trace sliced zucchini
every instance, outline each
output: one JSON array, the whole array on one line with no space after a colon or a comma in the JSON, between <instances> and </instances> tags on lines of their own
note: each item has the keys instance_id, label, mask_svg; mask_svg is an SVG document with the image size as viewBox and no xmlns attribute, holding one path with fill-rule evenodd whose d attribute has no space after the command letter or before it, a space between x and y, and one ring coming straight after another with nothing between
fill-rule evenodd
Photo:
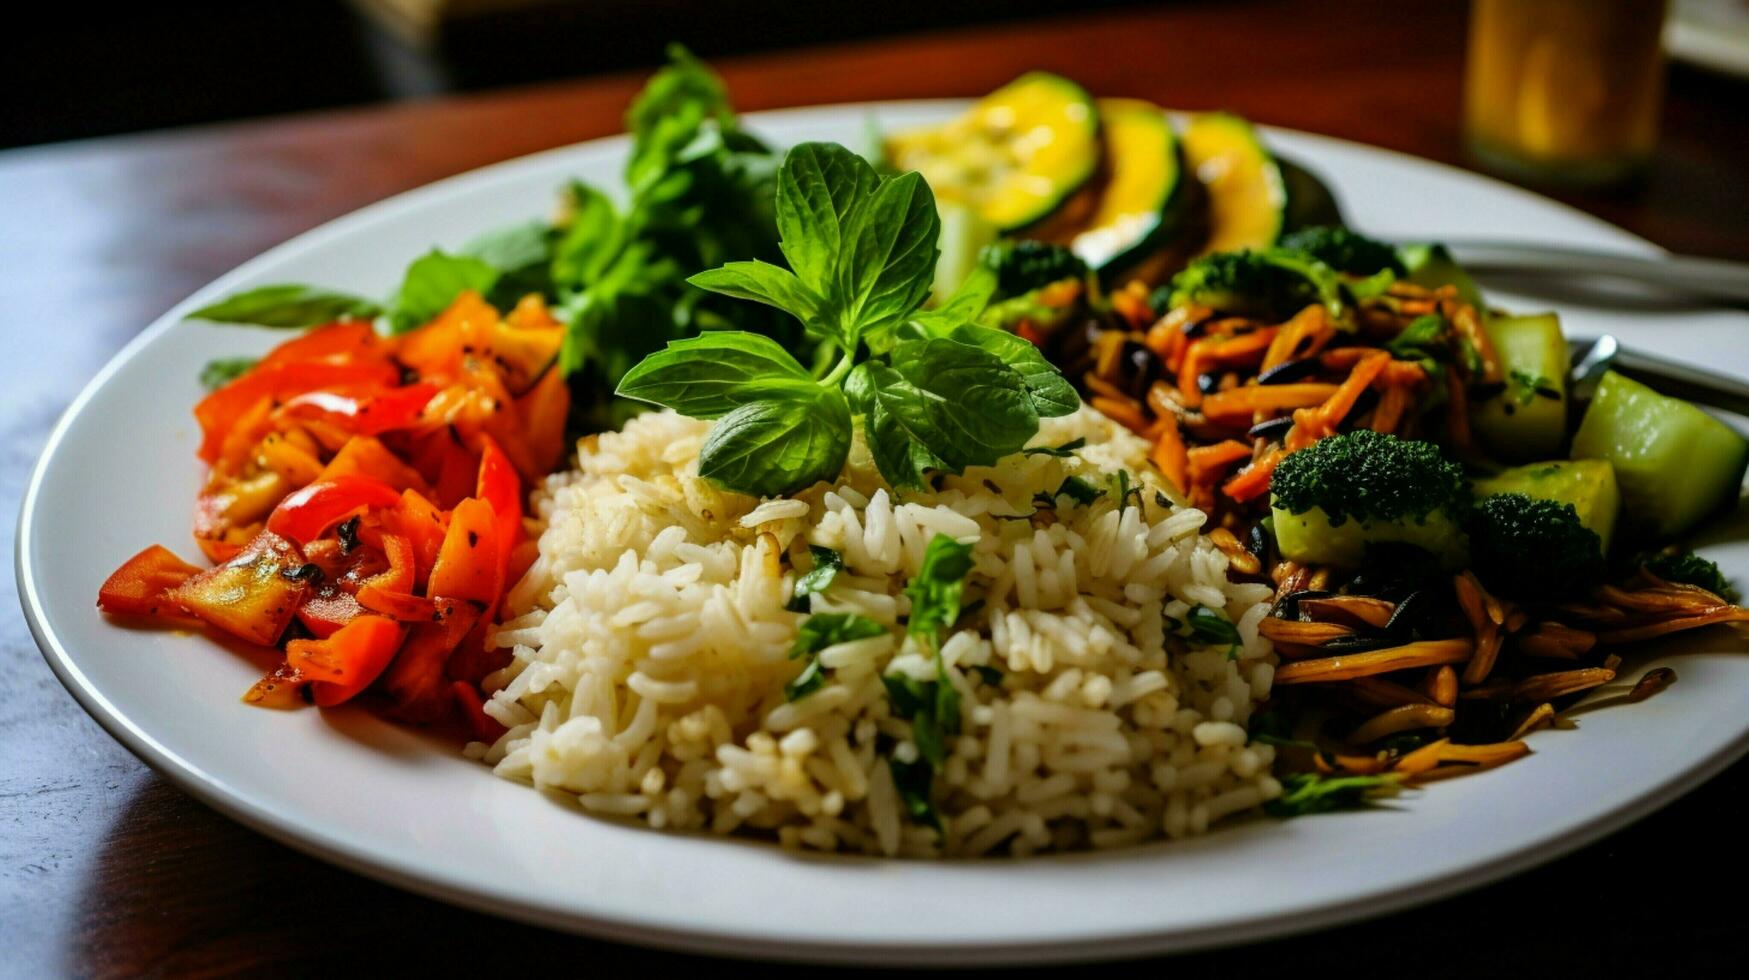
<instances>
[{"instance_id":1,"label":"sliced zucchini","mask_svg":"<svg viewBox=\"0 0 1749 980\"><path fill-rule=\"evenodd\" d=\"M1318 176L1288 158L1277 155L1276 161L1282 175L1286 199L1284 222L1284 232L1315 226L1341 226L1345 224L1339 205L1332 191Z\"/></svg>"},{"instance_id":2,"label":"sliced zucchini","mask_svg":"<svg viewBox=\"0 0 1749 980\"><path fill-rule=\"evenodd\" d=\"M1736 502L1749 458L1749 442L1730 427L1687 402L1659 394L1648 387L1611 371L1604 375L1574 437L1570 455L1575 459L1602 459L1612 462L1622 497L1623 530L1661 542L1688 531L1713 512Z\"/></svg>"},{"instance_id":3,"label":"sliced zucchini","mask_svg":"<svg viewBox=\"0 0 1749 980\"><path fill-rule=\"evenodd\" d=\"M1620 505L1620 496L1612 464L1604 459L1543 461L1507 470L1493 476L1477 480L1473 486L1478 497L1515 492L1535 498L1573 505L1580 522L1598 536L1603 554L1608 553Z\"/></svg>"},{"instance_id":4,"label":"sliced zucchini","mask_svg":"<svg viewBox=\"0 0 1749 980\"><path fill-rule=\"evenodd\" d=\"M1185 200L1181 155L1169 120L1161 108L1147 101L1128 99L1102 99L1098 101L1105 151L1106 174L1093 215L1070 241L1070 248L1096 271L1110 275L1136 264L1173 238L1181 229Z\"/></svg>"},{"instance_id":5,"label":"sliced zucchini","mask_svg":"<svg viewBox=\"0 0 1749 980\"><path fill-rule=\"evenodd\" d=\"M888 161L899 170L921 172L938 199L967 205L1001 231L1014 231L1047 217L1094 176L1100 159L1098 114L1091 96L1077 84L1054 74L1034 71L984 97L961 117L944 124L889 134L884 147Z\"/></svg>"},{"instance_id":6,"label":"sliced zucchini","mask_svg":"<svg viewBox=\"0 0 1749 980\"><path fill-rule=\"evenodd\" d=\"M1471 414L1474 427L1491 453L1499 459L1516 462L1550 457L1560 452L1567 432L1568 351L1557 316L1553 313L1530 316L1500 317L1486 321L1485 328L1503 368L1505 389L1474 406Z\"/></svg>"},{"instance_id":7,"label":"sliced zucchini","mask_svg":"<svg viewBox=\"0 0 1749 980\"><path fill-rule=\"evenodd\" d=\"M1281 169L1249 122L1231 113L1208 113L1194 117L1183 134L1182 147L1188 166L1208 192L1209 230L1201 254L1250 248L1263 248L1275 243L1284 230L1287 195Z\"/></svg>"}]
</instances>

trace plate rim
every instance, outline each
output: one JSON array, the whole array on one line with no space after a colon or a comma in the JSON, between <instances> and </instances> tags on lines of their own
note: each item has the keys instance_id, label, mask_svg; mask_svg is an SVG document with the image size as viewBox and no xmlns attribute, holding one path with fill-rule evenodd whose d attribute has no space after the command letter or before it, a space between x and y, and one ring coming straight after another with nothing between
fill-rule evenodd
<instances>
[{"instance_id":1,"label":"plate rim","mask_svg":"<svg viewBox=\"0 0 1749 980\"><path fill-rule=\"evenodd\" d=\"M660 949L815 963L866 964L872 954L885 963L920 965L1003 964L1082 961L1204 949L1307 932L1433 902L1560 857L1648 815L1703 783L1749 751L1749 730L1645 792L1568 830L1528 839L1511 852L1413 884L1375 888L1309 909L1283 910L1193 927L1102 933L1087 929L1081 938L1015 942L822 942L778 935L777 930L748 936L677 924L652 924L647 918L554 909L477 882L465 882L443 873L441 866L412 866L379 856L320 827L299 824L162 744L141 728L81 671L41 607L45 586L34 576L35 517L48 465L61 450L75 417L141 350L178 323L197 298L216 293L268 266L350 234L389 212L420 205L462 185L477 189L483 180L508 179L530 162L589 149L610 154L628 140L621 134L548 149L455 174L372 203L307 230L242 263L175 304L115 353L60 414L30 472L21 497L14 554L15 576L27 626L52 671L85 712L134 755L196 799L273 840L326 862L428 898L544 927ZM1657 251L1653 243L1571 206L1462 168L1367 144L1273 126L1260 126L1263 132L1388 157L1395 163L1435 169L1564 211L1642 251ZM969 100L941 99L849 103L745 113L751 127L798 117L953 110Z\"/></svg>"}]
</instances>

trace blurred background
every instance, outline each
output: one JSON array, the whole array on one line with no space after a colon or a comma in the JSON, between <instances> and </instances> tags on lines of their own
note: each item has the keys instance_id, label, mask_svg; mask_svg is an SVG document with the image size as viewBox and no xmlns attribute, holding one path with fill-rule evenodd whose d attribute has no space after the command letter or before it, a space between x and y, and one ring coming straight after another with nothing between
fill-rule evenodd
<instances>
[{"instance_id":1,"label":"blurred background","mask_svg":"<svg viewBox=\"0 0 1749 980\"><path fill-rule=\"evenodd\" d=\"M679 40L705 58L818 43L1006 21L1065 12L1072 6L1048 0L882 0L878 3L823 0L433 0L189 0L167 3L34 5L28 43L12 43L0 66L0 148L320 108L391 101L656 66L668 41ZM1076 10L1157 5L1093 0L1072 5Z\"/></svg>"}]
</instances>

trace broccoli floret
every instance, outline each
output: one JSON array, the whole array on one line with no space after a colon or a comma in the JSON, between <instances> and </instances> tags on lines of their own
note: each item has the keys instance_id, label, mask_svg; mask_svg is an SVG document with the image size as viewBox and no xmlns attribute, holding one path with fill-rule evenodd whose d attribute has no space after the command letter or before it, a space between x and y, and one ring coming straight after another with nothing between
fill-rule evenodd
<instances>
[{"instance_id":1,"label":"broccoli floret","mask_svg":"<svg viewBox=\"0 0 1749 980\"><path fill-rule=\"evenodd\" d=\"M1297 230L1284 237L1279 244L1281 248L1304 252L1340 272L1358 276L1369 276L1388 270L1401 276L1406 272L1393 247L1342 227L1330 226L1315 226Z\"/></svg>"},{"instance_id":2,"label":"broccoli floret","mask_svg":"<svg viewBox=\"0 0 1749 980\"><path fill-rule=\"evenodd\" d=\"M1448 569L1464 562L1467 544L1463 530L1471 504L1470 488L1461 466L1445 458L1432 443L1405 440L1366 429L1326 438L1283 459L1272 476L1272 522L1281 554L1295 561L1360 567L1368 547L1391 541L1413 545L1435 554Z\"/></svg>"},{"instance_id":3,"label":"broccoli floret","mask_svg":"<svg viewBox=\"0 0 1749 980\"><path fill-rule=\"evenodd\" d=\"M1196 260L1171 279L1167 307L1193 303L1231 314L1249 315L1283 321L1310 304L1322 303L1335 318L1342 314L1341 282L1333 269L1305 253L1273 248L1260 251L1245 250L1214 253Z\"/></svg>"},{"instance_id":4,"label":"broccoli floret","mask_svg":"<svg viewBox=\"0 0 1749 980\"><path fill-rule=\"evenodd\" d=\"M1082 279L1088 272L1085 262L1068 249L1056 244L1030 240L1005 240L986 246L980 254L980 263L997 274L997 287L991 301L999 301L1020 296L1064 279Z\"/></svg>"},{"instance_id":5,"label":"broccoli floret","mask_svg":"<svg viewBox=\"0 0 1749 980\"><path fill-rule=\"evenodd\" d=\"M1490 495L1477 504L1471 529L1472 566L1488 589L1510 597L1525 599L1556 599L1588 590L1602 579L1605 566L1600 537L1582 523L1574 505L1513 492Z\"/></svg>"},{"instance_id":6,"label":"broccoli floret","mask_svg":"<svg viewBox=\"0 0 1749 980\"><path fill-rule=\"evenodd\" d=\"M1730 601L1735 601L1736 593L1716 563L1688 551L1660 552L1643 560L1641 564L1646 571L1668 582L1692 585L1704 589Z\"/></svg>"}]
</instances>

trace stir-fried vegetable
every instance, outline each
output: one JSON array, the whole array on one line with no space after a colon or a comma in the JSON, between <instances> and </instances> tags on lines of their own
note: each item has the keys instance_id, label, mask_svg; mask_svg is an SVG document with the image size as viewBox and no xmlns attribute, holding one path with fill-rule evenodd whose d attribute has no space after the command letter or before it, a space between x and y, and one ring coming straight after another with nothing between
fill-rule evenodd
<instances>
[{"instance_id":1,"label":"stir-fried vegetable","mask_svg":"<svg viewBox=\"0 0 1749 980\"><path fill-rule=\"evenodd\" d=\"M195 538L218 566L203 571L157 545L130 559L100 589L99 606L107 612L205 626L253 644L284 648L286 662L245 695L250 704L295 705L299 691L322 707L342 703L374 687L388 697L399 716L426 723L456 716L477 730L487 730L473 683L503 660L485 647L484 631L503 592L531 560L522 544L522 487L554 466L564 441L566 388L546 386L565 330L534 296L503 317L479 295L465 292L426 324L388 338L359 320L322 325L281 345L199 403L196 413L211 469L197 505Z\"/></svg>"}]
</instances>

